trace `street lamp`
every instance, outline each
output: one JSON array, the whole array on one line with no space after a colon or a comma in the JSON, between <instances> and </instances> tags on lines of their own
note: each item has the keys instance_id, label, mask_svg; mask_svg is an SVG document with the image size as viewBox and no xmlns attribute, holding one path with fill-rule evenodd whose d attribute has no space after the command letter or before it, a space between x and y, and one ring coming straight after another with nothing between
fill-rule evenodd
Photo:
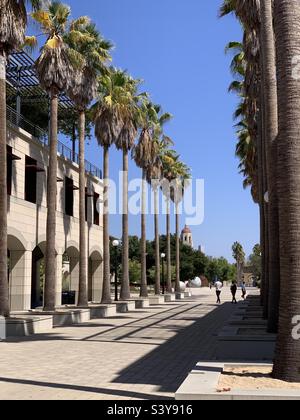
<instances>
[{"instance_id":1,"label":"street lamp","mask_svg":"<svg viewBox=\"0 0 300 420\"><path fill-rule=\"evenodd\" d=\"M115 300L117 303L118 299L118 248L120 245L120 241L118 240L114 240L112 243L113 246L115 251L114 254L115 275Z\"/></svg>"},{"instance_id":2,"label":"street lamp","mask_svg":"<svg viewBox=\"0 0 300 420\"><path fill-rule=\"evenodd\" d=\"M164 260L166 256L167 255L163 253L161 254L162 266L162 282L163 292L163 296L165 293L165 282L164 267Z\"/></svg>"}]
</instances>

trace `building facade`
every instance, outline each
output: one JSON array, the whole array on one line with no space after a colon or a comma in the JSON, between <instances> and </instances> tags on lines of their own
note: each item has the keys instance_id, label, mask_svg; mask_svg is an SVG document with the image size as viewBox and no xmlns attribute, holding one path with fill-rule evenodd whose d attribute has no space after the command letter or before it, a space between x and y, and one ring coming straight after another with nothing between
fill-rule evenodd
<instances>
[{"instance_id":1,"label":"building facade","mask_svg":"<svg viewBox=\"0 0 300 420\"><path fill-rule=\"evenodd\" d=\"M8 156L7 179L8 203L8 253L9 287L11 311L24 311L43 306L43 287L44 283L43 272L46 243L47 191L48 148L41 132L37 132L36 136L32 135L32 129L22 129L14 114L8 111L8 131L7 148ZM79 270L79 168L69 155L69 150L60 143L58 152L57 197L56 266L57 273L56 296L56 305L60 306L62 302L62 290L78 292ZM100 171L87 163L86 208L86 230L88 249L88 296L90 301L101 302L103 275L102 266L103 244L103 230L101 202L103 195L103 186Z\"/></svg>"}]
</instances>

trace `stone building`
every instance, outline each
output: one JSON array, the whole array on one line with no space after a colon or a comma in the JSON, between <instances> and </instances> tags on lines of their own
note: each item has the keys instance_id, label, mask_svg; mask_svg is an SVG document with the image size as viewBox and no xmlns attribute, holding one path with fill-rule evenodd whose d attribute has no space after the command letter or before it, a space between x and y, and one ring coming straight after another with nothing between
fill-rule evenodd
<instances>
[{"instance_id":1,"label":"stone building","mask_svg":"<svg viewBox=\"0 0 300 420\"><path fill-rule=\"evenodd\" d=\"M24 311L41 306L43 302L43 265L46 241L46 235L47 199L46 195L48 156L47 135L24 119L12 109L8 108L8 136L7 140L8 162L7 174L8 208L8 260L10 305L12 311ZM72 151L59 142L58 153L57 197L56 268L57 272L56 303L59 307L62 302L62 286L67 264L69 283L64 287L73 291L78 292L79 266L79 167L72 160ZM103 185L101 179L101 171L87 162L86 167L86 219L89 269L88 270L88 295L90 301L100 302L102 293L102 283L103 227L101 213L101 199L103 195Z\"/></svg>"}]
</instances>

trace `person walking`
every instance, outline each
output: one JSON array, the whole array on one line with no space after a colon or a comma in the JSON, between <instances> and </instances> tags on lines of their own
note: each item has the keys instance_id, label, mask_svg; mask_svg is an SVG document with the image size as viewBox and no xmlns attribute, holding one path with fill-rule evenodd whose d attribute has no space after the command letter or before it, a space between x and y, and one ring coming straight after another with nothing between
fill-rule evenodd
<instances>
[{"instance_id":1,"label":"person walking","mask_svg":"<svg viewBox=\"0 0 300 420\"><path fill-rule=\"evenodd\" d=\"M223 286L222 281L221 283L218 279L215 283L216 292L217 298L217 304L221 304L221 299L220 299L222 291Z\"/></svg>"},{"instance_id":2,"label":"person walking","mask_svg":"<svg viewBox=\"0 0 300 420\"><path fill-rule=\"evenodd\" d=\"M241 288L242 292L242 299L245 300L247 295L246 283L244 281Z\"/></svg>"},{"instance_id":3,"label":"person walking","mask_svg":"<svg viewBox=\"0 0 300 420\"><path fill-rule=\"evenodd\" d=\"M236 296L237 290L237 286L235 282L233 282L231 288L232 300L232 304L235 304L233 303L237 304Z\"/></svg>"}]
</instances>

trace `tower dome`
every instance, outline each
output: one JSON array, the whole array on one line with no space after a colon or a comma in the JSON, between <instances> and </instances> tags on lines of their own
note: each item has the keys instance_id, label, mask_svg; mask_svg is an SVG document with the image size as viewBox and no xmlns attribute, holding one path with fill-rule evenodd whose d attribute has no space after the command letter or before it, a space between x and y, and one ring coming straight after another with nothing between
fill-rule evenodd
<instances>
[{"instance_id":1,"label":"tower dome","mask_svg":"<svg viewBox=\"0 0 300 420\"><path fill-rule=\"evenodd\" d=\"M189 246L193 248L193 241L192 232L190 228L186 225L182 231L181 236L181 240L184 245Z\"/></svg>"}]
</instances>

